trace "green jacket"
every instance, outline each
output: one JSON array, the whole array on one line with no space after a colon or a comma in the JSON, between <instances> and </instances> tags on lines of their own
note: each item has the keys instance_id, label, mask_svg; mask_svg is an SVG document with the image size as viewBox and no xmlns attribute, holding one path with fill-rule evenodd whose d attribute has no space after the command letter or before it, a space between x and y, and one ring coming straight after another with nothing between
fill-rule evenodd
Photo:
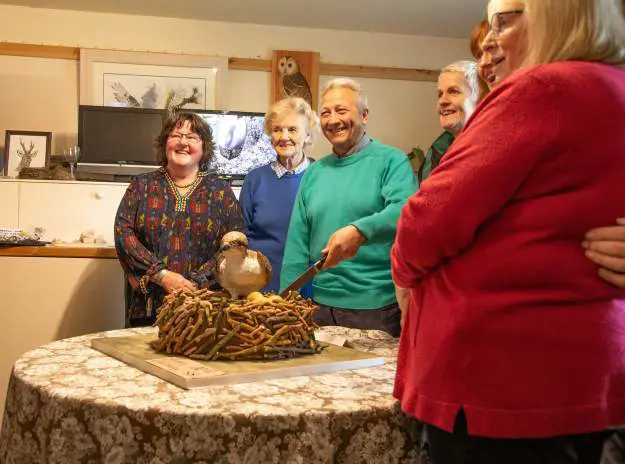
<instances>
[{"instance_id":1,"label":"green jacket","mask_svg":"<svg viewBox=\"0 0 625 464\"><path fill-rule=\"evenodd\" d=\"M433 142L426 155L424 161L421 165L417 173L417 176L419 183L426 179L439 164L442 158L449 148L455 139L454 135L449 132L445 131Z\"/></svg>"}]
</instances>

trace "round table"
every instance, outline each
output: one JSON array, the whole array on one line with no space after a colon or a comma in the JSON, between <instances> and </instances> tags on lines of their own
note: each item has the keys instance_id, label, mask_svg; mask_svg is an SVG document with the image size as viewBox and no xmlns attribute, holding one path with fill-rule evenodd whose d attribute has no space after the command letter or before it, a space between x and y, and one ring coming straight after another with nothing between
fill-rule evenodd
<instances>
[{"instance_id":1,"label":"round table","mask_svg":"<svg viewBox=\"0 0 625 464\"><path fill-rule=\"evenodd\" d=\"M11 377L0 439L0 463L15 463L201 463L419 463L416 448L418 431L412 420L404 415L391 395L396 364L397 340L382 332L324 326L323 332L344 337L355 348L384 356L387 360L383 366L311 376L302 376L261 382L185 390L153 376L144 373L89 347L90 338L102 336L124 336L150 332L152 328L118 330L57 341L26 353L16 362Z\"/></svg>"}]
</instances>

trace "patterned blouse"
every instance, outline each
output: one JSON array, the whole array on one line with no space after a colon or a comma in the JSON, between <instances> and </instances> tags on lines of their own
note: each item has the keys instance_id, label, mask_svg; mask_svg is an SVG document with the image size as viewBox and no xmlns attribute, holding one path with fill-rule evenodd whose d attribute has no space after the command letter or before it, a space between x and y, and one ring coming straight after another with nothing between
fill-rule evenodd
<instances>
[{"instance_id":1,"label":"patterned blouse","mask_svg":"<svg viewBox=\"0 0 625 464\"><path fill-rule=\"evenodd\" d=\"M165 293L161 287L148 279L164 268L181 274L201 287L212 284L210 261L218 250L221 237L227 232L233 230L243 231L242 214L234 193L227 183L204 171L200 172L198 178L184 195L180 195L165 169L136 176L129 186L119 206L115 221L115 244L118 256L132 290L127 297L127 325L146 325L155 320L154 311L161 303Z\"/></svg>"}]
</instances>

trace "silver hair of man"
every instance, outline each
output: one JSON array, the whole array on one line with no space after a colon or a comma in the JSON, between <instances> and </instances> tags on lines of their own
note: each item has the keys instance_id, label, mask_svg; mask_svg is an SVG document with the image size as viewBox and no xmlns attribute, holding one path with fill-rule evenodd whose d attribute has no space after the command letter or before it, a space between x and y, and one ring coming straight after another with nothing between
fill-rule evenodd
<instances>
[{"instance_id":1,"label":"silver hair of man","mask_svg":"<svg viewBox=\"0 0 625 464\"><path fill-rule=\"evenodd\" d=\"M476 61L464 60L457 61L445 67L440 73L455 72L462 73L467 84L471 91L472 100L476 103L480 95L480 87L478 78L477 65Z\"/></svg>"},{"instance_id":2,"label":"silver hair of man","mask_svg":"<svg viewBox=\"0 0 625 464\"><path fill-rule=\"evenodd\" d=\"M345 88L350 89L357 94L357 103L358 107L361 112L369 108L368 103L368 99L362 88L358 82L352 79L346 78L336 78L329 81L325 86L322 92L322 99L325 94L331 90L336 89Z\"/></svg>"}]
</instances>

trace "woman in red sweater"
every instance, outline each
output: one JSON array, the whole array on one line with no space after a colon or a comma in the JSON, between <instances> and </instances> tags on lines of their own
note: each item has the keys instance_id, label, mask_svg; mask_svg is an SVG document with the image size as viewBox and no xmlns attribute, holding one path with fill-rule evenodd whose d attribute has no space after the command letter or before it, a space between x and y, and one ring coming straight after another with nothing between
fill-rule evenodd
<instances>
[{"instance_id":1,"label":"woman in red sweater","mask_svg":"<svg viewBox=\"0 0 625 464\"><path fill-rule=\"evenodd\" d=\"M504 463L599 462L605 429L625 423L625 292L597 278L595 265L585 258L581 242L586 231L625 215L625 26L615 0L491 0L489 6L490 34L501 38L502 62L514 69L523 67L485 98L438 168L403 208L392 253L393 276L398 286L413 289L401 337L395 393L405 411L426 423L433 463Z\"/></svg>"}]
</instances>

